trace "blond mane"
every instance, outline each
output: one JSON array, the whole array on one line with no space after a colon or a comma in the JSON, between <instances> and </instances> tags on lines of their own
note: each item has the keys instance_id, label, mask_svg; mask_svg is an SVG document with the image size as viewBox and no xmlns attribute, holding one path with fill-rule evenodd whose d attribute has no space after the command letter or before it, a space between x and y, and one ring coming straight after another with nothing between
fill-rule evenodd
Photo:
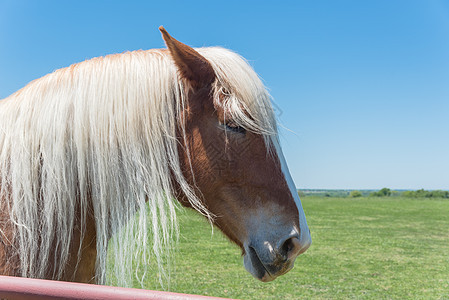
<instances>
[{"instance_id":1,"label":"blond mane","mask_svg":"<svg viewBox=\"0 0 449 300\"><path fill-rule=\"evenodd\" d=\"M177 120L186 105L186 89L167 51L149 50L131 52L92 59L54 72L34 81L19 91L0 101L0 201L7 201L11 212L10 217L16 229L15 239L21 264L21 276L42 278L48 265L53 265L52 279L60 279L68 259L75 225L85 220L90 206L96 222L97 245L96 282L102 284L106 279L106 261L108 242L112 235L119 234L119 238L112 239L115 258L115 275L120 286L132 286L133 258L137 255L144 257L143 275L137 279L142 283L148 259L157 260L161 282L169 276L162 265L171 241L178 236L176 213L177 206L172 179L179 185L193 207L206 216L211 216L194 187L189 185L183 176L178 156L179 130ZM200 48L196 50L210 61L218 78L214 86L214 102L224 106L232 119L241 126L264 135L268 145L277 133L270 97L261 81L246 61L233 52L220 48ZM87 229L82 225L81 234Z\"/></svg>"}]
</instances>

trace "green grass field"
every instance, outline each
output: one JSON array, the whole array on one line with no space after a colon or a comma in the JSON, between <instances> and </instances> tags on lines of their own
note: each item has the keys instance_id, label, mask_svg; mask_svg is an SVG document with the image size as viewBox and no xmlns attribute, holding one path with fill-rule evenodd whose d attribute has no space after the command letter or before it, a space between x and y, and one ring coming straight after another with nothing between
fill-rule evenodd
<instances>
[{"instance_id":1,"label":"green grass field","mask_svg":"<svg viewBox=\"0 0 449 300\"><path fill-rule=\"evenodd\" d=\"M352 298L375 299L449 299L449 201L445 199L367 198L334 198L306 197L302 199L313 241L311 248L297 259L294 270L270 283L259 282L244 270L240 250L226 240L217 229L212 236L209 224L195 213L190 211L184 211L179 215L181 234L172 274L170 290L175 292L245 299L343 299ZM145 288L159 289L157 281L149 279Z\"/></svg>"}]
</instances>

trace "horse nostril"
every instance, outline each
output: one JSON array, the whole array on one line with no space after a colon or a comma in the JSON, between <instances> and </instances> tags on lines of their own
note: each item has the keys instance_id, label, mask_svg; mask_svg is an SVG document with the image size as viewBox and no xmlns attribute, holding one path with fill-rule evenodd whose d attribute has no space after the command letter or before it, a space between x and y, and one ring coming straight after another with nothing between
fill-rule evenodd
<instances>
[{"instance_id":1,"label":"horse nostril","mask_svg":"<svg viewBox=\"0 0 449 300\"><path fill-rule=\"evenodd\" d=\"M290 237L292 238L288 238L282 245L280 250L282 254L289 260L298 256L302 247L301 246L300 240L296 237Z\"/></svg>"}]
</instances>

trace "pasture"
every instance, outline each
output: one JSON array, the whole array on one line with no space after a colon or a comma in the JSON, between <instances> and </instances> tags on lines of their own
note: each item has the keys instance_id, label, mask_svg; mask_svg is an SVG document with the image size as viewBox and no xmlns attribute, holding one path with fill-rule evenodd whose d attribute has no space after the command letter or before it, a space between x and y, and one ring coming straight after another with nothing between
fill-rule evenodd
<instances>
[{"instance_id":1,"label":"pasture","mask_svg":"<svg viewBox=\"0 0 449 300\"><path fill-rule=\"evenodd\" d=\"M388 198L330 198L309 196L302 199L309 226L312 232L313 243L309 250L298 258L294 270L270 283L263 283L256 280L244 270L239 248L229 243L216 228L212 236L210 225L194 212L183 210L179 213L180 227L180 239L171 276L170 290L176 292L246 299L299 299L322 298L405 299L430 299L449 298L449 201L445 199L411 199L402 197ZM145 288L160 289L154 275L150 273ZM136 281L135 287L141 287Z\"/></svg>"}]
</instances>

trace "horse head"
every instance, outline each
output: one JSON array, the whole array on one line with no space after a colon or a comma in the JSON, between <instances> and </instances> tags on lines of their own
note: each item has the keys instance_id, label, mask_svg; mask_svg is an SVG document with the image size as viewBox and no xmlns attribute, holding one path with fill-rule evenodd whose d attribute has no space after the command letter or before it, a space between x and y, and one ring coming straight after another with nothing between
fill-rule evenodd
<instances>
[{"instance_id":1,"label":"horse head","mask_svg":"<svg viewBox=\"0 0 449 300\"><path fill-rule=\"evenodd\" d=\"M194 186L208 211L213 215L213 222L229 239L241 248L244 256L244 266L254 277L262 281L270 281L287 272L291 269L297 256L307 250L311 243L310 233L296 188L292 180L278 141L276 125L268 94L254 71L237 55L230 52L230 60L238 61L234 70L227 70L226 65L218 66L215 59L208 59L211 50L194 49L174 39L161 27L162 35L185 88L186 102L179 118L182 124L178 139L183 140L179 145L179 153L183 174L189 183ZM191 206L182 194L179 199L184 206ZM235 85L226 78L236 77L240 83ZM237 90L241 85L247 90ZM248 101L238 101L244 98Z\"/></svg>"}]
</instances>

